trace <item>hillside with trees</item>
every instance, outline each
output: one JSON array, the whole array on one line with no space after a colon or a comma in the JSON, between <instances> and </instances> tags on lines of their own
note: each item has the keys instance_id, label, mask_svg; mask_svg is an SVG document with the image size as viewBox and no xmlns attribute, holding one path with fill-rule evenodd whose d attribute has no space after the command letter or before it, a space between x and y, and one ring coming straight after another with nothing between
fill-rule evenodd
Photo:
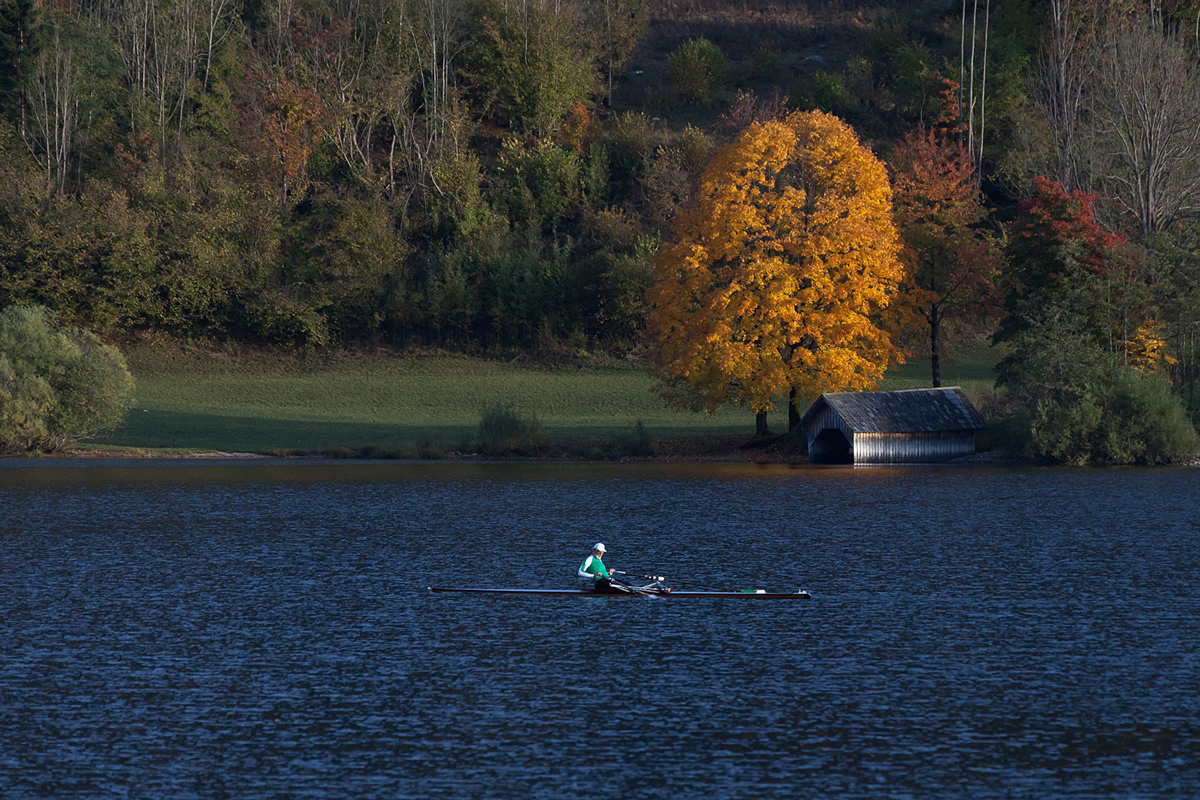
<instances>
[{"instance_id":1,"label":"hillside with trees","mask_svg":"<svg viewBox=\"0 0 1200 800\"><path fill-rule=\"evenodd\" d=\"M1002 348L1006 401L1022 411L1032 438L1055 427L1056 409L1143 407L1162 383L1195 421L1200 415L1200 4L1193 0L948 0L919 3L775 0L0 0L0 308L38 305L110 342L142 337L232 342L309 351L369 345L401 350L426 347L485 354L662 356L648 331L656 266L680 242L681 220L704 204L704 174L756 125L780 125L794 113L822 112L841 121L887 166L903 273L893 300L864 311L890 339L935 365L961 342L993 335ZM1062 460L1093 460L1108 432L1087 419L1075 420L1079 440L1036 450ZM762 392L823 383L761 382L751 394L716 398L762 405Z\"/></svg>"}]
</instances>

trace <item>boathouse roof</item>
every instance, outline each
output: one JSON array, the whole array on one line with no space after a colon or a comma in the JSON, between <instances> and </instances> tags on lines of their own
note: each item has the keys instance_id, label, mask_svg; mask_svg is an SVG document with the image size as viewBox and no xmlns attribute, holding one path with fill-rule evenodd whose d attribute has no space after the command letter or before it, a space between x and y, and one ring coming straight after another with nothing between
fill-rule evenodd
<instances>
[{"instance_id":1,"label":"boathouse roof","mask_svg":"<svg viewBox=\"0 0 1200 800\"><path fill-rule=\"evenodd\" d=\"M957 387L946 387L880 392L853 392L825 393L812 405L799 424L799 428L806 428L810 420L826 405L834 411L851 430L857 433L912 433L950 431L975 431L986 427L981 416Z\"/></svg>"}]
</instances>

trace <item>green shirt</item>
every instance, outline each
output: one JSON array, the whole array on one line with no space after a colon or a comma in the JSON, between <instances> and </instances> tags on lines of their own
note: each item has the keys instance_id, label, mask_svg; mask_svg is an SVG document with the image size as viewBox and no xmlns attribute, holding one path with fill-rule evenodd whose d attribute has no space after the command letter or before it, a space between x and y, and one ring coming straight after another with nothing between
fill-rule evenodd
<instances>
[{"instance_id":1,"label":"green shirt","mask_svg":"<svg viewBox=\"0 0 1200 800\"><path fill-rule=\"evenodd\" d=\"M593 555L589 555L583 562L578 571L579 577L589 577L594 581L603 578L609 578L609 572L601 559Z\"/></svg>"}]
</instances>

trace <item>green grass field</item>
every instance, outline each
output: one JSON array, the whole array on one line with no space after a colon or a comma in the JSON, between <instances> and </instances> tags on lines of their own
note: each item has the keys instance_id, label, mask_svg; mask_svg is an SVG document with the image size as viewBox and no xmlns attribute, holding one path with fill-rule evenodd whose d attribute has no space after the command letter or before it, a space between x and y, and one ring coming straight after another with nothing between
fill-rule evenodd
<instances>
[{"instance_id":1,"label":"green grass field","mask_svg":"<svg viewBox=\"0 0 1200 800\"><path fill-rule=\"evenodd\" d=\"M183 356L142 347L128 353L137 382L135 404L124 424L107 436L90 442L89 447L273 453L330 451L339 448L379 448L410 456L422 450L473 449L483 408L496 403L511 403L522 416L537 415L551 441L588 441L629 435L640 421L653 438L753 434L753 416L748 410L732 408L713 416L668 410L651 390L652 380L641 367L551 368L446 356L383 357L305 365L264 357L223 361L209 357ZM990 363L974 361L944 368L944 383L985 392L992 382ZM883 389L928 387L928 363L910 362L887 376ZM785 404L770 417L773 429L781 432L787 421Z\"/></svg>"}]
</instances>

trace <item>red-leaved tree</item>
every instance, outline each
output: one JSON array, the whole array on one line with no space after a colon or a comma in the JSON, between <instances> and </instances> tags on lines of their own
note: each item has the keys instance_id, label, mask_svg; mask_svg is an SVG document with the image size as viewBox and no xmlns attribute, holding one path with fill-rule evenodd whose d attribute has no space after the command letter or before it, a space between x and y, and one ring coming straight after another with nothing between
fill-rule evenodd
<instances>
[{"instance_id":1,"label":"red-leaved tree","mask_svg":"<svg viewBox=\"0 0 1200 800\"><path fill-rule=\"evenodd\" d=\"M943 323L948 317L985 316L997 305L999 294L993 281L999 260L996 239L984 226L987 215L969 154L959 142L924 129L911 132L896 148L891 159L896 223L905 244L901 257L908 267L909 283L905 295L906 305L925 326L929 337L933 387L941 386L940 363L943 347Z\"/></svg>"},{"instance_id":2,"label":"red-leaved tree","mask_svg":"<svg viewBox=\"0 0 1200 800\"><path fill-rule=\"evenodd\" d=\"M293 194L303 189L308 183L308 163L314 144L324 136L327 122L325 104L315 90L302 87L276 69L269 67L258 69L249 66L239 99L240 120L243 136L242 147L254 160L264 181L275 189L282 208L286 209Z\"/></svg>"}]
</instances>

